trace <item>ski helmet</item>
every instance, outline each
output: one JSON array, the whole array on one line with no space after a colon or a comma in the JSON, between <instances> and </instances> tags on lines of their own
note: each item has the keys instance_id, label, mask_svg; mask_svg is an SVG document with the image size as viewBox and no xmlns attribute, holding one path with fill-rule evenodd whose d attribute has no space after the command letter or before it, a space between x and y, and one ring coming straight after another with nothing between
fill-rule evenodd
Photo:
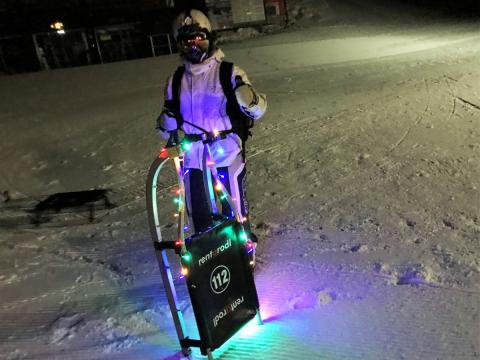
<instances>
[{"instance_id":1,"label":"ski helmet","mask_svg":"<svg viewBox=\"0 0 480 360\"><path fill-rule=\"evenodd\" d=\"M187 10L179 15L175 21L173 27L174 35L181 55L188 61L195 64L203 62L208 56L211 51L214 47L213 38L211 35L212 28L209 20L205 14L198 10Z\"/></svg>"}]
</instances>

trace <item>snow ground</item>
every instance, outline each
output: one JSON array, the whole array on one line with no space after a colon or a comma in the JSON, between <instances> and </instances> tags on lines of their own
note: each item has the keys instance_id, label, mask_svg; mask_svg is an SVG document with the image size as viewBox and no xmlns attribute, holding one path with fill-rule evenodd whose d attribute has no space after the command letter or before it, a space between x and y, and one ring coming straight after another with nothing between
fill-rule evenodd
<instances>
[{"instance_id":1,"label":"snow ground","mask_svg":"<svg viewBox=\"0 0 480 360\"><path fill-rule=\"evenodd\" d=\"M480 133L478 124L480 107L479 25L471 22L394 20L383 8L375 8L373 15L388 14L375 23L365 14L365 22L351 22L351 16L318 25L300 21L286 32L224 46L227 56L247 70L256 87L268 94L269 112L254 129L254 138L248 142L249 192L254 224L261 239L256 277L265 324L262 328L251 324L214 355L221 359L305 359L475 359L480 357L480 270L479 251L480 223ZM0 359L176 359L178 348L148 232L145 209L144 186L146 172L161 143L152 128L162 102L163 83L178 61L175 56L1 78L0 190L7 190L12 200L0 206ZM100 222L92 224L73 214L64 214L67 226L31 226L17 214L34 200L58 192L84 190L94 188L111 188L111 199L118 207L98 212ZM330 18L349 10L352 2L330 7ZM192 315L187 301L182 304L188 320Z\"/></svg>"}]
</instances>

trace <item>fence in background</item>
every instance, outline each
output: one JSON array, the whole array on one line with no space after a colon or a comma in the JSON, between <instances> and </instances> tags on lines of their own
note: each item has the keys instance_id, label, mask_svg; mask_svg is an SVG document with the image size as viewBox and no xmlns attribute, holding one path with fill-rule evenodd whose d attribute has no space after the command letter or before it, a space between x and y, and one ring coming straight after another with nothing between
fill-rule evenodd
<instances>
[{"instance_id":1,"label":"fence in background","mask_svg":"<svg viewBox=\"0 0 480 360\"><path fill-rule=\"evenodd\" d=\"M76 29L63 33L53 32L37 33L32 35L33 42L39 65L41 70L46 70L62 68L74 66L88 65L94 62L92 54L92 50L89 45L89 41L85 29Z\"/></svg>"},{"instance_id":2,"label":"fence in background","mask_svg":"<svg viewBox=\"0 0 480 360\"><path fill-rule=\"evenodd\" d=\"M94 29L94 35L96 47L98 55L98 59L100 63L104 63L128 60L150 56L148 49L148 44L144 33L141 29L139 23L134 23L130 24L123 24L111 26L98 27Z\"/></svg>"},{"instance_id":3,"label":"fence in background","mask_svg":"<svg viewBox=\"0 0 480 360\"><path fill-rule=\"evenodd\" d=\"M149 36L151 51L152 56L155 57L161 55L172 54L177 51L176 48L176 44L173 44L171 35L167 33L162 33L158 34L154 34Z\"/></svg>"}]
</instances>

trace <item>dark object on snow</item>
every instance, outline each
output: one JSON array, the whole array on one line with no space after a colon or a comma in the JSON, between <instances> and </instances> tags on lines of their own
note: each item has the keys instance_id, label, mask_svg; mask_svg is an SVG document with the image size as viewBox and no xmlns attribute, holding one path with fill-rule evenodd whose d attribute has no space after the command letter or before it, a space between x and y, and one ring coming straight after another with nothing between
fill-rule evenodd
<instances>
[{"instance_id":1,"label":"dark object on snow","mask_svg":"<svg viewBox=\"0 0 480 360\"><path fill-rule=\"evenodd\" d=\"M66 209L81 210L87 210L89 213L89 221L93 223L96 207L103 206L102 208L109 208L113 207L107 196L107 190L103 189L99 189L97 190L91 190L74 192L58 193L51 195L37 204L31 212L35 215L32 221L37 226L44 222L49 221L48 217L45 218L44 215L54 213L58 213Z\"/></svg>"},{"instance_id":2,"label":"dark object on snow","mask_svg":"<svg viewBox=\"0 0 480 360\"><path fill-rule=\"evenodd\" d=\"M2 193L3 197L3 202L6 203L10 201L11 200L8 190L7 190Z\"/></svg>"}]
</instances>

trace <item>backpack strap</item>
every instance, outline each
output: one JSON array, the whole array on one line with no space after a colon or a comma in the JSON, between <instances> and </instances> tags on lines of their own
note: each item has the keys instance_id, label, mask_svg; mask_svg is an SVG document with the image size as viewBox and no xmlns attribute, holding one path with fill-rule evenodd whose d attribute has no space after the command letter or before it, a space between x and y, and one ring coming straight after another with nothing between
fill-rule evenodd
<instances>
[{"instance_id":1,"label":"backpack strap","mask_svg":"<svg viewBox=\"0 0 480 360\"><path fill-rule=\"evenodd\" d=\"M222 61L220 65L220 82L223 90L228 100L230 99L232 95L234 96L232 83L231 81L234 65L233 63L225 61Z\"/></svg>"},{"instance_id":2,"label":"backpack strap","mask_svg":"<svg viewBox=\"0 0 480 360\"><path fill-rule=\"evenodd\" d=\"M235 95L235 90L232 84L232 76L234 68L234 64L230 62L222 61L220 65L220 82L224 93L227 99L226 108L226 112L230 119L232 127L232 131L238 135L242 142L242 154L245 161L245 142L251 134L249 130L253 125L253 120L243 113L239 105Z\"/></svg>"},{"instance_id":3,"label":"backpack strap","mask_svg":"<svg viewBox=\"0 0 480 360\"><path fill-rule=\"evenodd\" d=\"M181 83L185 70L185 66L183 65L177 68L172 78L172 82L171 86L172 92L172 99L166 100L164 106L166 110L172 114L172 116L176 118L177 122L177 127L180 129L183 125L183 118L180 111L180 95Z\"/></svg>"}]
</instances>

